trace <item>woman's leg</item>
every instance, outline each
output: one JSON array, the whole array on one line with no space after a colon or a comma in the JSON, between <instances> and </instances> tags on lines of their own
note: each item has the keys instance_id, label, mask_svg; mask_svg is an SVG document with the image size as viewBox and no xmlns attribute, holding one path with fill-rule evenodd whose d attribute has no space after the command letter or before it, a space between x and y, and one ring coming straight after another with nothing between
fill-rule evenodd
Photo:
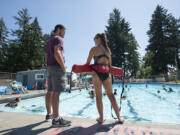
<instances>
[{"instance_id":1,"label":"woman's leg","mask_svg":"<svg viewBox=\"0 0 180 135\"><path fill-rule=\"evenodd\" d=\"M103 110L102 95L102 83L99 78L96 74L95 72L92 73L93 77L93 81L96 97L96 103L98 111L100 118L99 116L98 121L103 122Z\"/></svg>"},{"instance_id":2,"label":"woman's leg","mask_svg":"<svg viewBox=\"0 0 180 135\"><path fill-rule=\"evenodd\" d=\"M103 85L106 91L108 97L114 110L119 121L123 121L124 120L120 117L118 105L114 95L112 92L112 81L110 76L107 80L103 81Z\"/></svg>"}]
</instances>

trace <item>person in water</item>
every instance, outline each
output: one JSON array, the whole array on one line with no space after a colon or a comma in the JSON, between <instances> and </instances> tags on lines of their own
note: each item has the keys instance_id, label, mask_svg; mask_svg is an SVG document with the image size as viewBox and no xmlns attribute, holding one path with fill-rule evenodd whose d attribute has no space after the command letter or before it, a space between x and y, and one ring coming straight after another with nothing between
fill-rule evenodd
<instances>
[{"instance_id":1,"label":"person in water","mask_svg":"<svg viewBox=\"0 0 180 135\"><path fill-rule=\"evenodd\" d=\"M124 96L121 97L122 100L124 100L128 97L124 95Z\"/></svg>"},{"instance_id":2,"label":"person in water","mask_svg":"<svg viewBox=\"0 0 180 135\"><path fill-rule=\"evenodd\" d=\"M170 92L174 92L172 88L170 86L169 91Z\"/></svg>"},{"instance_id":3,"label":"person in water","mask_svg":"<svg viewBox=\"0 0 180 135\"><path fill-rule=\"evenodd\" d=\"M164 87L163 86L163 90L167 91L168 90Z\"/></svg>"},{"instance_id":4,"label":"person in water","mask_svg":"<svg viewBox=\"0 0 180 135\"><path fill-rule=\"evenodd\" d=\"M12 101L5 105L5 107L17 107L19 102L21 101L21 98L16 98L15 101Z\"/></svg>"},{"instance_id":5,"label":"person in water","mask_svg":"<svg viewBox=\"0 0 180 135\"><path fill-rule=\"evenodd\" d=\"M89 94L91 99L93 99L95 96L94 91L90 91Z\"/></svg>"},{"instance_id":6,"label":"person in water","mask_svg":"<svg viewBox=\"0 0 180 135\"><path fill-rule=\"evenodd\" d=\"M112 94L117 95L117 89L114 89L114 93Z\"/></svg>"},{"instance_id":7,"label":"person in water","mask_svg":"<svg viewBox=\"0 0 180 135\"><path fill-rule=\"evenodd\" d=\"M118 105L114 95L112 91L112 80L111 76L109 72L109 68L111 65L111 52L108 46L107 38L106 37L105 33L100 34L99 32L95 37L94 39L95 45L95 47L92 47L89 53L89 55L86 64L90 64L93 57L94 59L94 65L92 68L92 78L95 90L96 98L96 103L99 115L99 118L96 119L98 123L104 123L103 112L102 93L102 85L104 86L106 93L110 101L118 119L119 124L124 122L123 118L120 117Z\"/></svg>"},{"instance_id":8,"label":"person in water","mask_svg":"<svg viewBox=\"0 0 180 135\"><path fill-rule=\"evenodd\" d=\"M162 85L164 91L168 91L167 90L164 84L163 83L163 87Z\"/></svg>"},{"instance_id":9,"label":"person in water","mask_svg":"<svg viewBox=\"0 0 180 135\"><path fill-rule=\"evenodd\" d=\"M106 96L106 93L104 91L103 96Z\"/></svg>"},{"instance_id":10,"label":"person in water","mask_svg":"<svg viewBox=\"0 0 180 135\"><path fill-rule=\"evenodd\" d=\"M159 95L160 91L160 90L158 90L157 92Z\"/></svg>"}]
</instances>

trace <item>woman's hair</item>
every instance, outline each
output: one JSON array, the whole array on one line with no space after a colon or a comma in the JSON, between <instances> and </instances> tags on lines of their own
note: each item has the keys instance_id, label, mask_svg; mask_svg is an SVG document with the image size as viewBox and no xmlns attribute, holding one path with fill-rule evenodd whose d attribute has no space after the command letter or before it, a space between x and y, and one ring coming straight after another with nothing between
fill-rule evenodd
<instances>
[{"instance_id":1,"label":"woman's hair","mask_svg":"<svg viewBox=\"0 0 180 135\"><path fill-rule=\"evenodd\" d=\"M94 40L100 38L102 43L102 44L108 52L110 54L111 54L110 47L109 49L107 38L105 33L100 33L96 34L96 36L94 38Z\"/></svg>"}]
</instances>

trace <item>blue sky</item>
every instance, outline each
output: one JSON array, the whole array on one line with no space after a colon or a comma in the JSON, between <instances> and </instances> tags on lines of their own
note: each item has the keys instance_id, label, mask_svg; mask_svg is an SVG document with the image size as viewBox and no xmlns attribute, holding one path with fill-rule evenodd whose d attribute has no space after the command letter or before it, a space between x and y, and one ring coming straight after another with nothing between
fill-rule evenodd
<instances>
[{"instance_id":1,"label":"blue sky","mask_svg":"<svg viewBox=\"0 0 180 135\"><path fill-rule=\"evenodd\" d=\"M29 12L32 17L38 17L39 22L42 29L43 33L49 33L53 29L56 24L64 24L67 28L66 35L64 41L65 51L66 65L69 71L71 68L72 64L80 64L85 63L90 49L94 44L93 39L96 33L104 32L107 21L109 17L109 13L113 11L113 8L117 8L121 11L121 15L130 23L132 29L132 33L134 34L137 41L140 47L138 51L142 57L145 53L145 49L148 43L148 38L146 33L149 28L149 23L153 12L158 4L162 5L164 7L177 18L180 18L180 10L179 6L180 4L180 0L0 0L0 17L3 17L6 24L9 29L13 29L17 27L14 23L16 23L12 16L16 16L18 11L24 8L28 8Z\"/></svg>"}]
</instances>

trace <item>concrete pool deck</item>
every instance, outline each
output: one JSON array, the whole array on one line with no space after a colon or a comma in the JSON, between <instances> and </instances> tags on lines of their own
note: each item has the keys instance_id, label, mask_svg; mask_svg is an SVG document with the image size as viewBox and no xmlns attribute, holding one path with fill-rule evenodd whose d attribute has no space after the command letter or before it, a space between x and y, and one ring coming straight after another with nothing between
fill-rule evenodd
<instances>
[{"instance_id":1,"label":"concrete pool deck","mask_svg":"<svg viewBox=\"0 0 180 135\"><path fill-rule=\"evenodd\" d=\"M47 90L28 90L28 93L22 94L23 93L17 94L9 94L5 95L7 94L3 95L0 95L0 104L5 103L6 103L13 100L18 97L19 97L23 100L24 99L35 98L36 97L45 96L45 95L47 92ZM73 86L72 91L75 90L82 89L86 87L74 87Z\"/></svg>"},{"instance_id":2,"label":"concrete pool deck","mask_svg":"<svg viewBox=\"0 0 180 135\"><path fill-rule=\"evenodd\" d=\"M26 99L35 97L44 96L45 95L47 91L45 90L30 90L32 91L28 91L28 93L22 94L23 93L19 94L15 94L1 95L0 98L0 104L3 103L5 103L15 99L15 98L20 97L22 99Z\"/></svg>"},{"instance_id":3,"label":"concrete pool deck","mask_svg":"<svg viewBox=\"0 0 180 135\"><path fill-rule=\"evenodd\" d=\"M44 135L180 135L180 125L176 124L161 124L157 123L135 122L126 122L122 125L118 124L115 124L114 121L107 121L103 124L101 125L96 123L96 121L92 119L76 118L66 117L64 118L72 121L72 125L70 127L52 128L51 125L51 121L46 122L45 120L44 122L45 116L43 115L26 114L7 112L0 112L0 134L5 135L35 135L39 134Z\"/></svg>"}]
</instances>

